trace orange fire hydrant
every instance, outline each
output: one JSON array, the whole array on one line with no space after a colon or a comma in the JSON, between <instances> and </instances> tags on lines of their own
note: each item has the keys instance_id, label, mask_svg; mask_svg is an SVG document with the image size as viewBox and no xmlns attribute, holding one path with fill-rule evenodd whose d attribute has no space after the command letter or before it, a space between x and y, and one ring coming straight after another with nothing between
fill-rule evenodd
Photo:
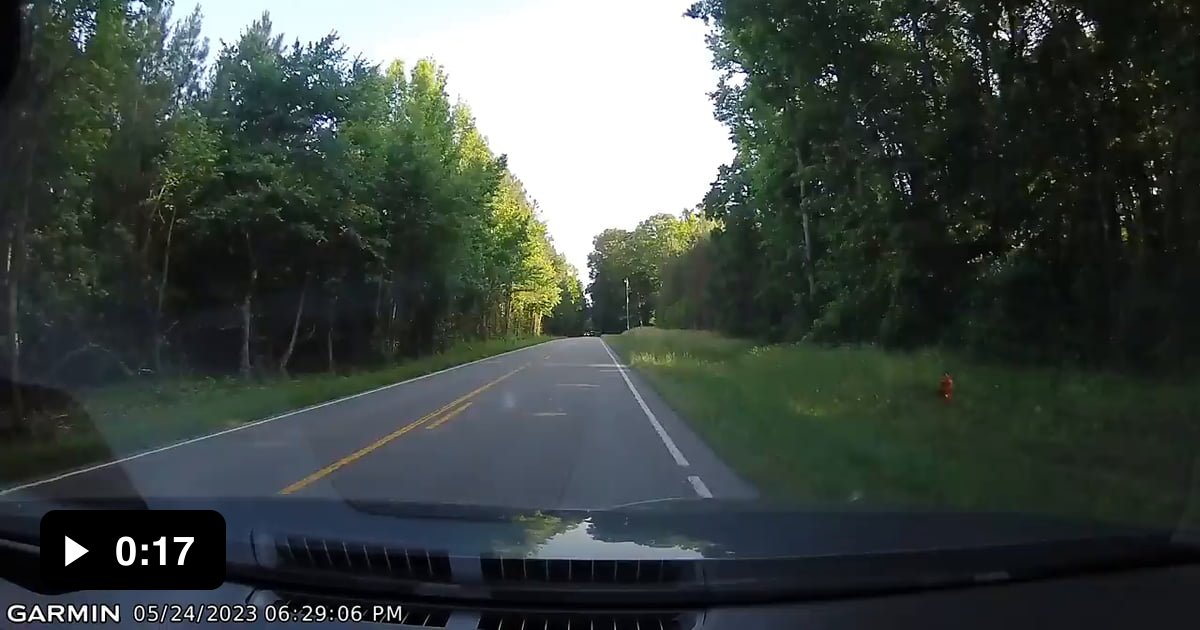
<instances>
[{"instance_id":1,"label":"orange fire hydrant","mask_svg":"<svg viewBox=\"0 0 1200 630\"><path fill-rule=\"evenodd\" d=\"M944 402L948 403L952 400L954 385L953 380L950 374L946 371L943 375L940 381L938 390L940 396Z\"/></svg>"}]
</instances>

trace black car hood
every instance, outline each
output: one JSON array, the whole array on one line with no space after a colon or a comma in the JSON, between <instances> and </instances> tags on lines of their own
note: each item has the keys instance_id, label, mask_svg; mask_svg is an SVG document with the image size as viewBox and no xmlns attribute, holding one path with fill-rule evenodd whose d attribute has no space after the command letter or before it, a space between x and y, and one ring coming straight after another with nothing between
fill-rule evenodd
<instances>
[{"instance_id":1,"label":"black car hood","mask_svg":"<svg viewBox=\"0 0 1200 630\"><path fill-rule=\"evenodd\" d=\"M466 600L584 602L598 604L638 602L657 605L769 600L969 585L980 582L1031 579L1089 571L1197 561L1200 555L1175 543L1170 532L1020 514L919 511L848 506L801 510L766 503L707 499L651 502L605 510L522 510L460 505L423 505L289 497L223 499L150 499L74 502L73 508L216 509L226 518L228 579L245 583L295 589L347 589L360 594ZM0 501L0 528L9 539L23 534L36 544L39 515L61 504Z\"/></svg>"},{"instance_id":2,"label":"black car hood","mask_svg":"<svg viewBox=\"0 0 1200 630\"><path fill-rule=\"evenodd\" d=\"M286 497L213 499L187 498L90 500L66 503L0 501L0 528L18 540L35 537L39 516L50 509L85 508L216 509L225 516L231 546L257 535L288 536L407 547L460 555L491 555L528 558L661 559L817 557L995 547L1100 539L1161 537L1168 540L1172 532L1038 515L996 512L963 512L861 507L854 504L804 509L760 501L676 500L642 503L609 510L519 510L481 506L374 502Z\"/></svg>"}]
</instances>

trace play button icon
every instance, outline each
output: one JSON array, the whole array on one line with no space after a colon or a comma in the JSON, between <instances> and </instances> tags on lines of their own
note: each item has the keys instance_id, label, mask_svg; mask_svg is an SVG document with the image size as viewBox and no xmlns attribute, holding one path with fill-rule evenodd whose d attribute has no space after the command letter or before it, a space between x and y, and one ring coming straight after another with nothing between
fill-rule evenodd
<instances>
[{"instance_id":1,"label":"play button icon","mask_svg":"<svg viewBox=\"0 0 1200 630\"><path fill-rule=\"evenodd\" d=\"M38 538L42 543L37 553L41 589L55 594L88 590L175 590L216 589L225 583L227 543L227 523L218 511L154 509L147 508L119 510L93 509L46 511L41 518ZM0 569L0 600L4 600L4 571ZM0 567L7 558L0 552Z\"/></svg>"},{"instance_id":2,"label":"play button icon","mask_svg":"<svg viewBox=\"0 0 1200 630\"><path fill-rule=\"evenodd\" d=\"M88 549L71 539L70 537L64 536L64 566L68 566L88 552Z\"/></svg>"}]
</instances>

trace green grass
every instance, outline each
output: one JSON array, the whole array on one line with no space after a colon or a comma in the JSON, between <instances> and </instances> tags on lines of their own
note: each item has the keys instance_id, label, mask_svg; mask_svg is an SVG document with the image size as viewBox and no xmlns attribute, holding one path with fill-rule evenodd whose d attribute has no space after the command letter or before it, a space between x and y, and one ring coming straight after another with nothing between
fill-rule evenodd
<instances>
[{"instance_id":1,"label":"green grass","mask_svg":"<svg viewBox=\"0 0 1200 630\"><path fill-rule=\"evenodd\" d=\"M446 352L376 370L342 375L321 374L248 383L233 379L207 379L148 385L144 383L76 393L97 429L60 432L53 440L28 440L0 443L0 483L30 479L232 427L272 415L364 391L479 359L549 340L549 337L493 340L456 345Z\"/></svg>"},{"instance_id":2,"label":"green grass","mask_svg":"<svg viewBox=\"0 0 1200 630\"><path fill-rule=\"evenodd\" d=\"M1195 382L1165 382L1078 370L982 365L933 351L905 354L864 347L828 347L805 344L764 346L703 332L643 328L605 339L692 423L714 449L767 496L817 503L842 502L857 496L862 502L1057 513L1126 522L1175 524L1183 511L1196 445L1200 443L1200 389ZM945 404L936 394L939 378L947 369L955 379L955 399Z\"/></svg>"}]
</instances>

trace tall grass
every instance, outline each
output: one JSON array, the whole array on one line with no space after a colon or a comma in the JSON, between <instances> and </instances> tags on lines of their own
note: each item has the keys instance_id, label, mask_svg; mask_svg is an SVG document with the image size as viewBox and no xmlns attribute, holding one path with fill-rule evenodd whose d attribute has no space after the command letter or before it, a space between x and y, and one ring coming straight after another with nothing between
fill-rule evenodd
<instances>
[{"instance_id":1,"label":"tall grass","mask_svg":"<svg viewBox=\"0 0 1200 630\"><path fill-rule=\"evenodd\" d=\"M1028 369L971 363L940 352L892 353L869 347L826 347L804 344L762 346L705 332L638 329L606 340L696 426L713 448L768 495L806 501L856 501L1059 513L1120 521L1174 524L1181 514L1200 436L1200 390L1193 381L1168 383L1126 376L1065 369ZM947 404L936 395L939 378L946 370L955 378L955 397Z\"/></svg>"},{"instance_id":2,"label":"tall grass","mask_svg":"<svg viewBox=\"0 0 1200 630\"><path fill-rule=\"evenodd\" d=\"M92 427L75 427L49 440L35 440L0 443L0 483L28 479L232 427L264 417L357 393L551 339L546 337L489 340L455 345L445 352L381 369L341 375L320 374L247 383L233 378L192 380L156 384L138 383L79 393L80 401L92 420Z\"/></svg>"}]
</instances>

